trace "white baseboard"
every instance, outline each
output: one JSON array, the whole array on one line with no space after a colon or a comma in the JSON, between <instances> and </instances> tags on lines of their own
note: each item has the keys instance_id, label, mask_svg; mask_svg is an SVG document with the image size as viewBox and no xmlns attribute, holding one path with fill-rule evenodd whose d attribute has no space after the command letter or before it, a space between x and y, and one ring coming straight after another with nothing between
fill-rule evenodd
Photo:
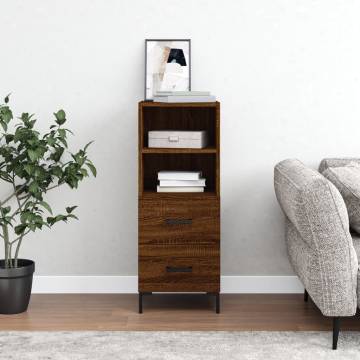
<instances>
[{"instance_id":1,"label":"white baseboard","mask_svg":"<svg viewBox=\"0 0 360 360\"><path fill-rule=\"evenodd\" d=\"M138 289L137 282L137 276L35 276L33 284L33 293L127 293L137 293ZM221 276L221 293L302 293L304 289L297 276Z\"/></svg>"}]
</instances>

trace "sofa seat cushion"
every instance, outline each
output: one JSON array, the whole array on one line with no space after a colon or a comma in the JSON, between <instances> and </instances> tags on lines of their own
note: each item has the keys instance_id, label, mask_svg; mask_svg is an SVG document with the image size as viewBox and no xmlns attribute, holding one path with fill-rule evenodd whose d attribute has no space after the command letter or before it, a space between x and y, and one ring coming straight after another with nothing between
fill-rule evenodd
<instances>
[{"instance_id":1,"label":"sofa seat cushion","mask_svg":"<svg viewBox=\"0 0 360 360\"><path fill-rule=\"evenodd\" d=\"M343 198L347 208L349 217L350 228L360 234L360 164L352 162L342 167L329 167L323 171L323 175L329 180L337 187Z\"/></svg>"}]
</instances>

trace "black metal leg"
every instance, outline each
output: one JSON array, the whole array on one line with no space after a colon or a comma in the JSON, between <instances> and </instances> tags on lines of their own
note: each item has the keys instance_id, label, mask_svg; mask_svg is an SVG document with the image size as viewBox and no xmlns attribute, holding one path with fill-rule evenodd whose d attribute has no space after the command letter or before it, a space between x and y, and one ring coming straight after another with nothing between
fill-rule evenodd
<instances>
[{"instance_id":1,"label":"black metal leg","mask_svg":"<svg viewBox=\"0 0 360 360\"><path fill-rule=\"evenodd\" d=\"M139 307L139 314L142 314L143 310L142 302L143 298L143 295L140 291L139 293L138 301Z\"/></svg>"},{"instance_id":2,"label":"black metal leg","mask_svg":"<svg viewBox=\"0 0 360 360\"><path fill-rule=\"evenodd\" d=\"M308 302L308 293L306 289L304 291L304 301L307 302Z\"/></svg>"},{"instance_id":3,"label":"black metal leg","mask_svg":"<svg viewBox=\"0 0 360 360\"><path fill-rule=\"evenodd\" d=\"M218 293L215 294L216 298L216 314L219 314L220 312L220 294Z\"/></svg>"},{"instance_id":4,"label":"black metal leg","mask_svg":"<svg viewBox=\"0 0 360 360\"><path fill-rule=\"evenodd\" d=\"M340 330L340 317L334 317L333 320L333 342L332 349L335 350L337 349L338 338Z\"/></svg>"}]
</instances>

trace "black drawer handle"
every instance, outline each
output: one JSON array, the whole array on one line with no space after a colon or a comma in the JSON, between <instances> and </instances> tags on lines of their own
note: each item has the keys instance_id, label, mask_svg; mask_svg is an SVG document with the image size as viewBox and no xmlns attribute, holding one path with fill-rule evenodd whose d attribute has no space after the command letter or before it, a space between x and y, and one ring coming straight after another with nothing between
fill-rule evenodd
<instances>
[{"instance_id":1,"label":"black drawer handle","mask_svg":"<svg viewBox=\"0 0 360 360\"><path fill-rule=\"evenodd\" d=\"M191 266L187 267L177 267L167 266L166 269L167 272L174 273L188 273L192 272L192 268Z\"/></svg>"},{"instance_id":2,"label":"black drawer handle","mask_svg":"<svg viewBox=\"0 0 360 360\"><path fill-rule=\"evenodd\" d=\"M165 224L168 225L191 225L192 223L192 219L165 219Z\"/></svg>"}]
</instances>

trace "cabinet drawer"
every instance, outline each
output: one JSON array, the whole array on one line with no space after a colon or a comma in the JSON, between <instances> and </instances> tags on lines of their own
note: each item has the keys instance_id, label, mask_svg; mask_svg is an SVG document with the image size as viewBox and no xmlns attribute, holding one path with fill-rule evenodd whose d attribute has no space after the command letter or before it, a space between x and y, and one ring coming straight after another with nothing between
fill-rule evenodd
<instances>
[{"instance_id":1,"label":"cabinet drawer","mask_svg":"<svg viewBox=\"0 0 360 360\"><path fill-rule=\"evenodd\" d=\"M140 257L139 266L139 292L157 292L161 291L168 292L185 292L189 291L208 292L219 292L220 276L220 264L219 257L158 257Z\"/></svg>"},{"instance_id":2,"label":"cabinet drawer","mask_svg":"<svg viewBox=\"0 0 360 360\"><path fill-rule=\"evenodd\" d=\"M220 207L218 199L198 199L181 201L182 200L140 200L139 205L139 245L144 244L154 245L197 244L219 244L220 236Z\"/></svg>"}]
</instances>

